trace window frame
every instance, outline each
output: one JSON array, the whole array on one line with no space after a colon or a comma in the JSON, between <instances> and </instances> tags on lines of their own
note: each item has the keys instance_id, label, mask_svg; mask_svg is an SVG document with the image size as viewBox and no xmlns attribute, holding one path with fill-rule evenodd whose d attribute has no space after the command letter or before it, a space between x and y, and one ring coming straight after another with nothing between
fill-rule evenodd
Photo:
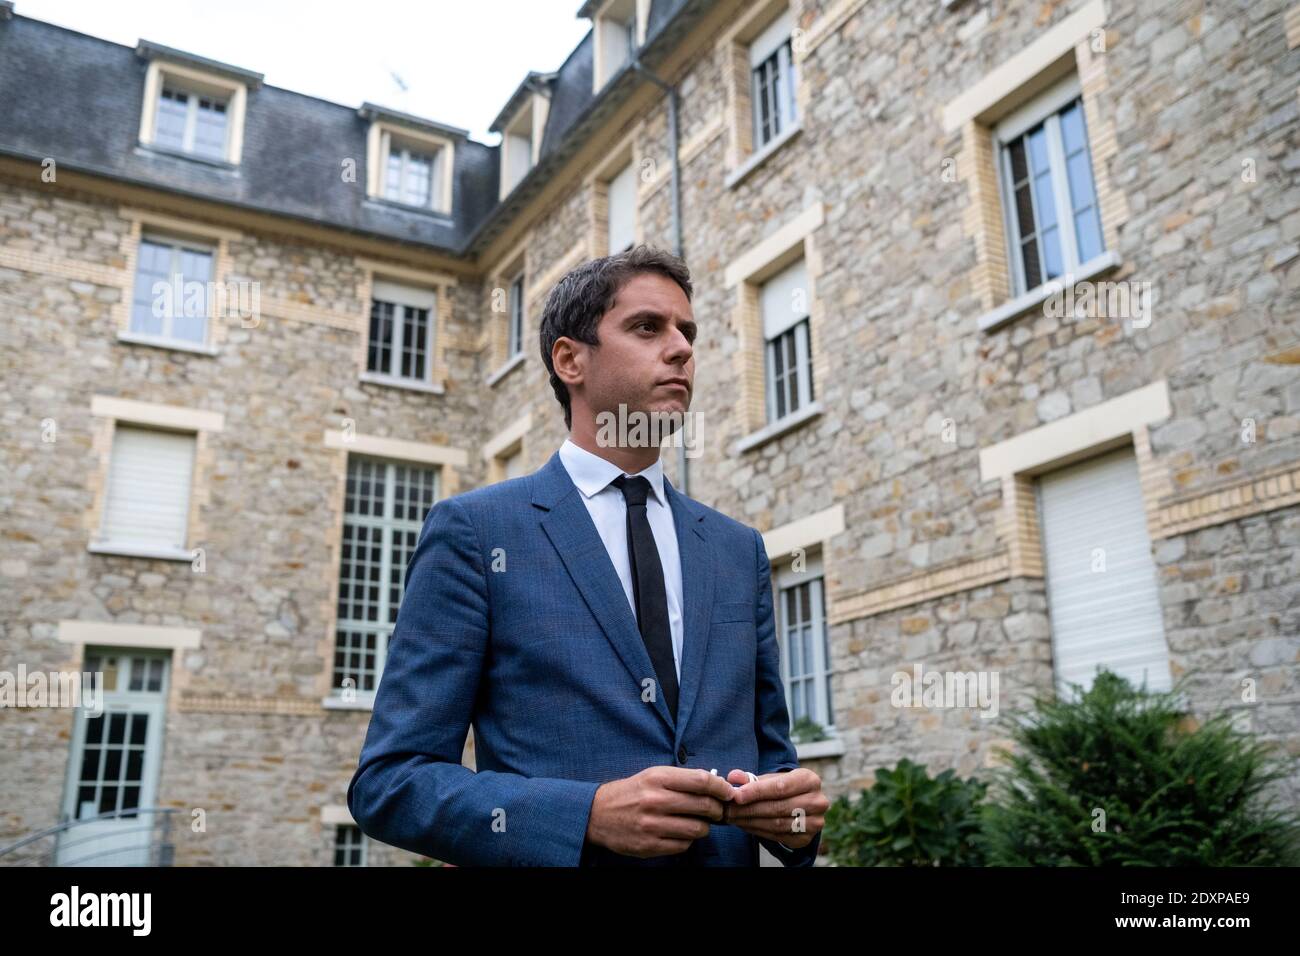
<instances>
[{"instance_id":1,"label":"window frame","mask_svg":"<svg viewBox=\"0 0 1300 956\"><path fill-rule=\"evenodd\" d=\"M798 681L810 682L813 689L814 704L808 714L832 737L836 732L831 681L833 670L831 666L824 567L820 549L805 554L806 568L799 572L793 571L793 561L785 561L774 571L773 590L774 620L781 664L781 673L791 727L798 718L795 713L793 697L792 657L789 646L789 623L786 619L787 594L805 586L809 587L809 604L813 661L811 673L798 675Z\"/></svg>"},{"instance_id":2,"label":"window frame","mask_svg":"<svg viewBox=\"0 0 1300 956\"><path fill-rule=\"evenodd\" d=\"M211 350L214 331L212 290L216 282L216 271L220 253L219 243L211 240L198 240L158 230L146 229L140 234L139 247L143 248L146 243L156 246L165 246L171 249L169 271L166 276L169 283L176 274L182 275L182 289L189 279L177 267L182 252L206 254L209 260L208 276L204 282L203 336L199 341L178 337L174 334L176 316L172 314L164 315L162 332L158 334L142 331L136 327L137 286L141 267L139 249L134 258L126 333L133 341L192 350Z\"/></svg>"},{"instance_id":3,"label":"window frame","mask_svg":"<svg viewBox=\"0 0 1300 956\"><path fill-rule=\"evenodd\" d=\"M768 424L776 423L804 409L814 401L810 335L810 316L804 316L789 328L771 338L765 339L765 384ZM793 336L795 385L792 396L789 385L791 366L785 366L781 384L777 382L776 357L785 342L791 341ZM785 398L786 410L778 414L779 405L778 398Z\"/></svg>"},{"instance_id":4,"label":"window frame","mask_svg":"<svg viewBox=\"0 0 1300 956\"><path fill-rule=\"evenodd\" d=\"M159 59L151 59L146 72L138 141L143 147L203 163L238 167L241 161L249 82L214 72ZM159 109L165 89L186 93L189 97L203 97L222 100L225 104L225 140L222 155L213 156L183 148L185 141L192 143L192 129L197 122L196 108L187 104L186 132L181 148L157 142ZM256 86L260 81L260 75L252 75Z\"/></svg>"},{"instance_id":5,"label":"window frame","mask_svg":"<svg viewBox=\"0 0 1300 956\"><path fill-rule=\"evenodd\" d=\"M367 318L363 380L381 384L435 388L434 369L438 329L438 312L441 301L441 288L416 286L407 283L376 277L370 287L370 307ZM406 313L411 309L426 310L425 323L424 371L422 376L408 376L400 374L401 363L408 317ZM375 309L379 302L394 306L388 366L386 370L370 369L371 356L374 351ZM424 297L432 297L431 305L422 305Z\"/></svg>"},{"instance_id":6,"label":"window frame","mask_svg":"<svg viewBox=\"0 0 1300 956\"><path fill-rule=\"evenodd\" d=\"M507 362L524 352L524 333L526 321L526 296L525 273L521 270L512 279L508 288L507 339Z\"/></svg>"},{"instance_id":7,"label":"window frame","mask_svg":"<svg viewBox=\"0 0 1300 956\"><path fill-rule=\"evenodd\" d=\"M771 54L750 68L751 139L753 154L760 154L799 124L797 100L797 75L793 53L793 36L782 41ZM775 108L772 112L771 134L763 138L762 107L768 102L767 93L772 90L771 105ZM761 72L771 73L773 65L776 73L775 82L766 82L759 77ZM788 110L788 117L783 117L781 110Z\"/></svg>"},{"instance_id":8,"label":"window frame","mask_svg":"<svg viewBox=\"0 0 1300 956\"><path fill-rule=\"evenodd\" d=\"M193 554L190 548L193 531L191 518L194 510L196 478L200 468L199 453L200 432L166 427L150 423L118 419L113 421L107 456L107 467L104 472L104 496L89 548L92 552L143 557L154 557L170 560L192 560ZM107 536L112 504L110 497L116 472L120 465L119 439L124 431L166 434L186 439L190 444L187 481L185 493L183 525L180 532L181 543L140 538L111 538Z\"/></svg>"},{"instance_id":9,"label":"window frame","mask_svg":"<svg viewBox=\"0 0 1300 956\"><path fill-rule=\"evenodd\" d=\"M405 565L393 577L395 537L399 532L415 535L406 560L408 567L429 510L424 510L419 519L395 518L396 498L396 468L429 472L432 476L432 508L441 498L445 480L443 466L350 452L346 457L339 546L336 565L336 581L333 589L334 621L329 669L329 700L342 700L346 689L338 682L352 676L358 682L352 689L357 701L372 703L386 666L387 647L396 623L396 612L405 596ZM341 615L344 581L352 583L361 579L345 575L345 562L351 560L354 568L368 569L368 564L345 555L349 526L368 528L379 533L380 560L378 577L370 579L377 583L374 621L359 620ZM383 514L379 517L349 512L347 486L354 464L362 462L383 470ZM364 661L367 649L339 643L343 631L356 632L362 638L373 631L375 640L372 690L361 687L367 669L364 663L355 663L358 658ZM396 609L389 600L395 583L400 589ZM349 604L370 604L365 599L350 595ZM339 655L345 655L347 661L340 666Z\"/></svg>"},{"instance_id":10,"label":"window frame","mask_svg":"<svg viewBox=\"0 0 1300 956\"><path fill-rule=\"evenodd\" d=\"M371 120L367 148L367 197L372 200L408 209L444 216L452 215L454 200L455 143L452 137L403 125L387 119L377 117ZM403 154L402 167L404 179L410 153L429 155L431 162L428 202L416 203L388 197L388 162L395 149ZM368 106L361 107L366 115L372 115Z\"/></svg>"},{"instance_id":11,"label":"window frame","mask_svg":"<svg viewBox=\"0 0 1300 956\"><path fill-rule=\"evenodd\" d=\"M336 823L333 843L331 847L332 862L332 868L348 868L369 867L368 850L369 842L366 835L356 823ZM359 854L359 863L338 863L339 853L348 854L354 852ZM353 831L357 832L358 842L354 847L347 839L340 842L340 837Z\"/></svg>"},{"instance_id":12,"label":"window frame","mask_svg":"<svg viewBox=\"0 0 1300 956\"><path fill-rule=\"evenodd\" d=\"M159 142L159 126L155 125L154 146L197 156L205 159L224 160L227 154L230 135L230 97L206 92L165 79L159 90L159 101L155 107L158 117L162 112L162 102L170 92L173 102L178 94L186 97L184 128L179 145ZM199 114L204 100L210 100L213 106L220 106L219 112L222 117L222 141L220 150L216 155L200 152L196 147Z\"/></svg>"},{"instance_id":13,"label":"window frame","mask_svg":"<svg viewBox=\"0 0 1300 956\"><path fill-rule=\"evenodd\" d=\"M1011 299L1033 292L1052 282L1077 273L1090 262L1107 252L1104 229L1101 221L1096 179L1081 85L1077 73L1071 73L997 123L993 130L998 193L1003 223ZM1016 204L1016 189L1011 160L1012 145L1025 141L1026 161L1030 162L1027 135L1041 128L1044 132L1062 268L1061 274L1047 276L1047 264L1043 249L1039 205L1033 186L1034 172L1029 170L1030 199L1034 222L1034 240L1040 268L1040 282L1030 287L1026 276ZM1072 106L1078 107L1082 124L1091 198L1090 207L1099 248L1097 255L1086 260L1080 259L1078 230L1059 115Z\"/></svg>"}]
</instances>

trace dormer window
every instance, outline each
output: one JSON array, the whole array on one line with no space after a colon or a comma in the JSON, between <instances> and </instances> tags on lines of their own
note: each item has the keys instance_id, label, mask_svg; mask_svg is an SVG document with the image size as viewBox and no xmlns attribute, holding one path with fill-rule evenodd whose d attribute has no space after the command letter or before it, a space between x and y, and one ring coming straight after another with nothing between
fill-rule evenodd
<instances>
[{"instance_id":1,"label":"dormer window","mask_svg":"<svg viewBox=\"0 0 1300 956\"><path fill-rule=\"evenodd\" d=\"M155 145L216 159L225 159L228 131L228 100L223 97L184 90L174 83L162 87L157 110Z\"/></svg>"},{"instance_id":2,"label":"dormer window","mask_svg":"<svg viewBox=\"0 0 1300 956\"><path fill-rule=\"evenodd\" d=\"M359 113L371 121L368 138L367 161L367 193L369 197L410 207L450 215L452 208L452 192L455 144L457 138L467 135L466 131L444 126L364 103Z\"/></svg>"},{"instance_id":3,"label":"dormer window","mask_svg":"<svg viewBox=\"0 0 1300 956\"><path fill-rule=\"evenodd\" d=\"M538 162L550 104L550 84L555 75L530 72L509 100L490 128L491 132L499 132L502 137L500 152L499 199L507 196Z\"/></svg>"},{"instance_id":4,"label":"dormer window","mask_svg":"<svg viewBox=\"0 0 1300 956\"><path fill-rule=\"evenodd\" d=\"M387 157L387 164L384 173L384 197L389 200L415 206L430 206L434 185L442 181L439 166L443 158L443 150L428 152L395 142L390 137L384 151Z\"/></svg>"},{"instance_id":5,"label":"dormer window","mask_svg":"<svg viewBox=\"0 0 1300 956\"><path fill-rule=\"evenodd\" d=\"M248 92L260 86L261 75L142 41L137 48L137 55L149 60L146 76L139 137L140 144L153 149L218 163L239 164L242 152L244 118Z\"/></svg>"},{"instance_id":6,"label":"dormer window","mask_svg":"<svg viewBox=\"0 0 1300 956\"><path fill-rule=\"evenodd\" d=\"M637 48L644 42L649 0L608 0L593 14L594 48L593 90L598 91L635 57ZM579 15L583 15L595 4L588 4Z\"/></svg>"}]
</instances>

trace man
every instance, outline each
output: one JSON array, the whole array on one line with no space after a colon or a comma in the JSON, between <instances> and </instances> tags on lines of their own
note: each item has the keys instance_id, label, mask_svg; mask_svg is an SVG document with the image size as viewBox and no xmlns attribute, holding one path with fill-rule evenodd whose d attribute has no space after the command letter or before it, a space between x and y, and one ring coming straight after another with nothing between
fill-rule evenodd
<instances>
[{"instance_id":1,"label":"man","mask_svg":"<svg viewBox=\"0 0 1300 956\"><path fill-rule=\"evenodd\" d=\"M761 843L788 867L813 865L828 800L814 771L798 767L780 675L768 559L759 533L679 493L663 476L657 442L609 441L608 416L685 417L694 385L692 285L685 263L670 254L640 246L572 269L550 292L541 320L541 354L571 435L536 473L442 500L429 511L406 573L405 587L365 742L347 794L350 812L364 832L380 841L458 865L756 866ZM470 723L475 729L476 773L459 763Z\"/></svg>"}]
</instances>

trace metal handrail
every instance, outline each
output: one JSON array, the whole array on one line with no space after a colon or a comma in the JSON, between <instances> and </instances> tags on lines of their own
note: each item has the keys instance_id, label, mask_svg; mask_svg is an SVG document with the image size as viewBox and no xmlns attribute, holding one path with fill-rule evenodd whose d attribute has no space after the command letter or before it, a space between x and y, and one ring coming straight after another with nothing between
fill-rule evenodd
<instances>
[{"instance_id":1,"label":"metal handrail","mask_svg":"<svg viewBox=\"0 0 1300 956\"><path fill-rule=\"evenodd\" d=\"M129 845L83 856L64 865L80 865L86 860L141 849L149 851L152 866L170 866L174 855L174 845L171 841L172 815L182 812L178 807L149 807L105 812L89 818L65 821L38 831L7 846L0 847L0 865L49 865L59 851L109 838L120 838L124 833L151 832L158 826L162 831L157 840L147 840L141 844ZM80 839L60 844L58 836L85 825L117 819L133 819L151 814L155 818L146 825L86 836ZM2 859L45 838L54 838L53 846L43 853L37 853L30 859Z\"/></svg>"}]
</instances>

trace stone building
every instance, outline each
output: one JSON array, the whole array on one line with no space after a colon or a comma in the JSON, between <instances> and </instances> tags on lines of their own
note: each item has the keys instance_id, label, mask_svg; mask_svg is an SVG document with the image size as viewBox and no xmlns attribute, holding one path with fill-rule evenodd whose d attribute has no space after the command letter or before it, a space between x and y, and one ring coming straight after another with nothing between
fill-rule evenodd
<instances>
[{"instance_id":1,"label":"stone building","mask_svg":"<svg viewBox=\"0 0 1300 956\"><path fill-rule=\"evenodd\" d=\"M417 857L361 838L344 806L410 553L432 501L542 466L565 435L537 348L537 315L554 280L580 261L642 241L681 251L695 273L698 446L665 453L669 478L694 497L761 530L773 566L779 640L792 717L823 728L798 749L832 796L855 791L903 755L966 775L989 768L1006 726L975 707L897 707L895 674L995 675L1002 712L1104 665L1159 687L1185 676L1196 713L1229 709L1258 736L1300 754L1300 340L1300 7L1268 1L587 0L591 31L554 73L528 72L493 124L502 144L374 104L339 105L264 84L260 73L143 41L133 49L24 17L0 1L0 413L1 671L105 673L104 721L61 707L0 710L0 846L59 823L135 807L169 807L176 864L406 864ZM116 863L141 858L127 819L70 827L56 858L108 846Z\"/></svg>"}]
</instances>

